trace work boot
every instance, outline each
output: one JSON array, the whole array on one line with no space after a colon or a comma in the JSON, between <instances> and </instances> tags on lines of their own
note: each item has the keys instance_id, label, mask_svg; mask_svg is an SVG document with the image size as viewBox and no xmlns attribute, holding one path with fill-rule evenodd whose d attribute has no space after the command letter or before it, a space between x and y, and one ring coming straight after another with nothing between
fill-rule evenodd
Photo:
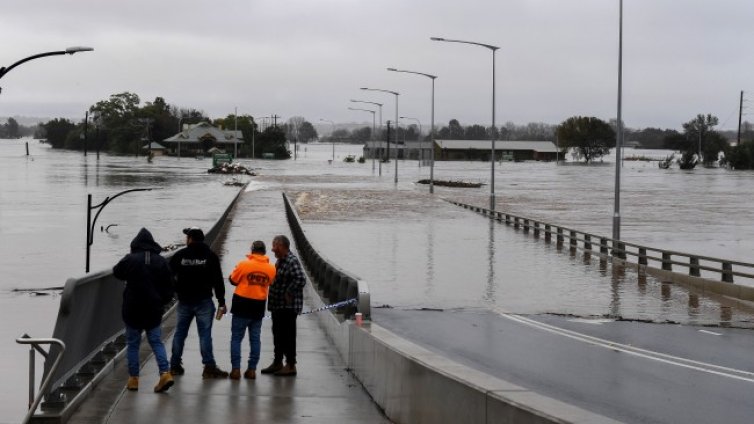
<instances>
[{"instance_id":1,"label":"work boot","mask_svg":"<svg viewBox=\"0 0 754 424\"><path fill-rule=\"evenodd\" d=\"M273 374L276 376L296 376L297 372L295 364L286 364L286 365L276 372Z\"/></svg>"},{"instance_id":2,"label":"work boot","mask_svg":"<svg viewBox=\"0 0 754 424\"><path fill-rule=\"evenodd\" d=\"M162 372L160 376L159 380L157 384L154 388L154 392L158 393L167 391L169 388L173 386L174 382L171 372Z\"/></svg>"},{"instance_id":3,"label":"work boot","mask_svg":"<svg viewBox=\"0 0 754 424\"><path fill-rule=\"evenodd\" d=\"M228 377L228 372L223 371L214 365L212 366L208 365L204 367L204 370L202 376L203 379L226 378Z\"/></svg>"},{"instance_id":4,"label":"work boot","mask_svg":"<svg viewBox=\"0 0 754 424\"><path fill-rule=\"evenodd\" d=\"M175 365L171 366L170 371L171 375L175 376L180 375L184 375L185 371L181 364L177 364L179 365Z\"/></svg>"},{"instance_id":5,"label":"work boot","mask_svg":"<svg viewBox=\"0 0 754 424\"><path fill-rule=\"evenodd\" d=\"M137 376L131 376L128 378L127 385L127 390L134 391L138 390L139 381L139 377Z\"/></svg>"},{"instance_id":6,"label":"work boot","mask_svg":"<svg viewBox=\"0 0 754 424\"><path fill-rule=\"evenodd\" d=\"M283 368L283 366L282 362L273 362L271 365L266 368L262 369L260 372L263 374L273 374L277 372Z\"/></svg>"},{"instance_id":7,"label":"work boot","mask_svg":"<svg viewBox=\"0 0 754 424\"><path fill-rule=\"evenodd\" d=\"M241 376L240 369L238 368L233 368L230 373L229 378L233 380L239 380Z\"/></svg>"},{"instance_id":8,"label":"work boot","mask_svg":"<svg viewBox=\"0 0 754 424\"><path fill-rule=\"evenodd\" d=\"M256 371L252 369L247 369L244 374L244 378L253 380L256 379Z\"/></svg>"}]
</instances>

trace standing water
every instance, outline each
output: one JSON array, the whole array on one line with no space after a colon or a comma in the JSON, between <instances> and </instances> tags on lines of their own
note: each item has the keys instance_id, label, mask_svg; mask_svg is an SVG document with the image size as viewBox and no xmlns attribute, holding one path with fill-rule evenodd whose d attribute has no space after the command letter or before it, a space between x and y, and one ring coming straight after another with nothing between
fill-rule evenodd
<instances>
[{"instance_id":1,"label":"standing water","mask_svg":"<svg viewBox=\"0 0 754 424\"><path fill-rule=\"evenodd\" d=\"M436 187L434 197L415 181L429 177L429 168L412 161L399 161L399 184L393 184L394 163L383 165L380 178L377 164L343 162L345 155L361 156L361 146L336 146L336 159L331 164L332 145L299 145L296 161L241 161L260 175L252 178L251 191L278 190L287 192L295 202L311 242L332 261L370 282L374 304L408 308L482 308L528 314L545 313L618 316L657 321L709 324L724 322L745 326L753 321L748 311L731 312L725 300L700 297L648 277L616 269L598 259L562 250L441 200L450 199L486 207L489 199L489 162L436 162L435 179L485 183L479 189ZM13 340L25 332L36 338L51 336L59 302L59 290L43 290L64 285L65 279L85 274L86 196L91 193L95 204L121 191L136 188L152 188L156 190L125 194L107 206L98 219L91 256L92 272L109 268L125 253L132 238L141 226L147 227L161 245L183 242L182 227L212 225L238 190L221 184L230 177L207 174L209 159L159 157L149 164L144 157L84 156L81 152L55 151L30 139L30 156L25 156L24 140L0 140L0 301L2 372L8 383L0 383L5 394L0 401L0 421L18 422L26 396L25 383L28 352ZM622 175L622 239L650 246L752 262L754 173L720 169L660 170L655 162L626 162ZM611 235L614 167L608 163L586 166L535 162L504 163L496 167L497 209L605 236ZM246 252L227 252L234 260ZM229 335L218 334L220 343Z\"/></svg>"}]
</instances>

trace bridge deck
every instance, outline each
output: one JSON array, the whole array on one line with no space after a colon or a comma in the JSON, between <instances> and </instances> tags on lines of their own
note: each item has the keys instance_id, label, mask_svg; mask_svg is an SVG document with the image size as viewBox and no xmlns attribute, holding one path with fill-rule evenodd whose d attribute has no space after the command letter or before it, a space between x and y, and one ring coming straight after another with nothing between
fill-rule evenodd
<instances>
[{"instance_id":1,"label":"bridge deck","mask_svg":"<svg viewBox=\"0 0 754 424\"><path fill-rule=\"evenodd\" d=\"M234 423L238 422L291 423L389 423L358 382L347 372L345 364L331 345L314 317L309 314L298 318L298 377L277 377L258 374L256 380L201 380L202 367L197 334L193 325L186 343L183 359L186 375L176 377L176 383L167 393L155 394L153 388L158 376L155 360L150 355L142 368L139 392L124 391L127 376L125 360L120 362L110 378L100 384L92 396L69 421L79 423L107 422L112 424L141 422L168 423ZM247 252L252 239L263 239L268 245L275 234L289 234L281 194L277 191L246 192L240 199L223 247L223 272L228 275L236 262ZM227 371L230 366L229 344L231 319L227 317L216 323L213 329L214 354L219 366ZM265 320L262 330L262 352L258 370L270 364L272 358L271 321ZM248 348L248 337L242 346L242 363L244 367ZM226 300L230 303L232 287L227 286ZM171 323L165 323L164 334L170 331ZM166 338L168 353L172 334Z\"/></svg>"}]
</instances>

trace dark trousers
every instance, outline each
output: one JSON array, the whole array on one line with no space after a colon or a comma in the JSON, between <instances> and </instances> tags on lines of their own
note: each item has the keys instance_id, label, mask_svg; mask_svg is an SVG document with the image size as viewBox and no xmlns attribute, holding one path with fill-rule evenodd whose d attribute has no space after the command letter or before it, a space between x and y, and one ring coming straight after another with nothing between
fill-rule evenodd
<instances>
[{"instance_id":1,"label":"dark trousers","mask_svg":"<svg viewBox=\"0 0 754 424\"><path fill-rule=\"evenodd\" d=\"M274 348L274 362L282 363L284 356L287 364L296 364L296 320L298 315L294 309L279 309L272 312L272 328Z\"/></svg>"}]
</instances>

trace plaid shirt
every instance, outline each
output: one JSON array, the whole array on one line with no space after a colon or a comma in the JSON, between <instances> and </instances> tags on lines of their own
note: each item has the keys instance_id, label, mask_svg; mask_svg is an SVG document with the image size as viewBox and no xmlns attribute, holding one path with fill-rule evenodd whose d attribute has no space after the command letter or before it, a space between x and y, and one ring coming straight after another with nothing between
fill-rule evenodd
<instances>
[{"instance_id":1,"label":"plaid shirt","mask_svg":"<svg viewBox=\"0 0 754 424\"><path fill-rule=\"evenodd\" d=\"M272 311L280 309L295 309L297 314L302 313L303 303L303 289L306 283L305 273L299 260L291 251L286 257L278 259L276 265L276 275L272 285L270 286L268 300L268 310ZM291 296L292 302L288 303L285 298L287 293Z\"/></svg>"}]
</instances>

